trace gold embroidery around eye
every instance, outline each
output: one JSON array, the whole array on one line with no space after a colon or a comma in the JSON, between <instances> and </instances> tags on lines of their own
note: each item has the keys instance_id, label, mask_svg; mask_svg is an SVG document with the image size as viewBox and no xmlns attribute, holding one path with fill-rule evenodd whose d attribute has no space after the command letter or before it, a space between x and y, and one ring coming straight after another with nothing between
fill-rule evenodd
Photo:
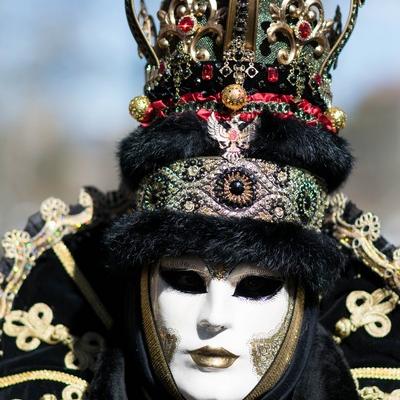
<instances>
[{"instance_id":1,"label":"gold embroidery around eye","mask_svg":"<svg viewBox=\"0 0 400 400\"><path fill-rule=\"evenodd\" d=\"M294 302L291 298L289 305L287 314L279 330L272 336L268 338L253 338L250 343L250 351L253 367L258 377L262 377L270 367L279 351L286 336L287 332L294 310Z\"/></svg>"},{"instance_id":2,"label":"gold embroidery around eye","mask_svg":"<svg viewBox=\"0 0 400 400\"><path fill-rule=\"evenodd\" d=\"M72 335L67 327L61 324L56 325L52 325L53 317L53 313L50 307L43 303L38 303L33 306L27 312L19 310L12 311L6 316L3 328L5 334L16 339L16 345L18 349L27 352L36 350L43 343L54 345L61 343L67 346L70 350L66 355L64 360L67 368L84 370L89 369L93 369L97 356L104 348L105 343L103 338L99 334L90 332L85 334L82 338L78 339Z\"/></svg>"},{"instance_id":3,"label":"gold embroidery around eye","mask_svg":"<svg viewBox=\"0 0 400 400\"><path fill-rule=\"evenodd\" d=\"M342 318L336 323L335 330L335 334L334 338L337 343L340 343L354 332L363 327L370 336L377 338L381 338L386 336L390 333L392 325L391 321L387 315L395 309L399 301L399 296L391 290L385 289L378 289L371 294L364 291L355 291L349 294L346 301L346 306L351 315L349 318Z\"/></svg>"},{"instance_id":4,"label":"gold embroidery around eye","mask_svg":"<svg viewBox=\"0 0 400 400\"><path fill-rule=\"evenodd\" d=\"M164 355L165 359L168 365L172 360L173 356L176 350L177 345L179 341L178 336L173 330L165 328L162 325L159 331L159 336Z\"/></svg>"}]
</instances>

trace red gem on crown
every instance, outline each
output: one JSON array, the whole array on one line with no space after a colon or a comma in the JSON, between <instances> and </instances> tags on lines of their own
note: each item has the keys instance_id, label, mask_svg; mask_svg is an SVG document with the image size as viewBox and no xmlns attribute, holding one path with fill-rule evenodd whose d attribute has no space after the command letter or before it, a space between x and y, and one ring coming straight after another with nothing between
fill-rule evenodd
<instances>
[{"instance_id":1,"label":"red gem on crown","mask_svg":"<svg viewBox=\"0 0 400 400\"><path fill-rule=\"evenodd\" d=\"M205 64L204 66L203 64L202 74L202 78L204 81L208 81L212 80L214 73L214 69L213 65L209 64Z\"/></svg>"},{"instance_id":2,"label":"red gem on crown","mask_svg":"<svg viewBox=\"0 0 400 400\"><path fill-rule=\"evenodd\" d=\"M274 67L269 67L267 71L267 78L268 82L273 83L275 83L279 81L279 72L278 68Z\"/></svg>"},{"instance_id":3,"label":"red gem on crown","mask_svg":"<svg viewBox=\"0 0 400 400\"><path fill-rule=\"evenodd\" d=\"M304 20L299 22L296 28L297 37L301 40L305 41L309 39L312 33L313 29L311 25L308 21L304 21Z\"/></svg>"},{"instance_id":4,"label":"red gem on crown","mask_svg":"<svg viewBox=\"0 0 400 400\"><path fill-rule=\"evenodd\" d=\"M178 23L177 26L179 30L186 34L193 32L196 22L194 17L190 16L185 16L181 18Z\"/></svg>"}]
</instances>

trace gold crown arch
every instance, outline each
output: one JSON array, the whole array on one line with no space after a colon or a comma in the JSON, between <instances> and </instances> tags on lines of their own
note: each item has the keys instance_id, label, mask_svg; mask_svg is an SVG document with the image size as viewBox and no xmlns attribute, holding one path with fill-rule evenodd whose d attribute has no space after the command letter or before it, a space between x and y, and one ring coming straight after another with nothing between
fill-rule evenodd
<instances>
[{"instance_id":1,"label":"gold crown arch","mask_svg":"<svg viewBox=\"0 0 400 400\"><path fill-rule=\"evenodd\" d=\"M147 11L144 0L140 0L140 6L137 13L135 0L126 0L126 8L130 27L139 48L139 54L147 59L146 76L146 90L151 91L158 85L166 85L162 80L162 73L165 68L172 67L175 94L179 94L179 89L183 79L195 77L190 65L212 61L222 63L221 74L226 81L226 91L222 93L222 100L226 107L235 113L246 104L247 94L245 90L241 91L244 81L260 74L260 68L266 69L271 83L280 69L285 71L285 82L293 87L297 99L301 99L306 90L321 98L327 110L326 114L338 130L344 127L345 115L339 109L332 107L332 95L330 89L330 71L336 64L340 53L354 29L359 9L364 4L364 0L350 0L349 14L343 29L338 9L334 20L326 20L322 0L232 0L228 1L204 0L180 0L164 1L158 15L161 27L157 33L154 21ZM140 121L150 103L141 96L133 101L130 108L131 114ZM276 89L277 94L282 90L281 86Z\"/></svg>"}]
</instances>

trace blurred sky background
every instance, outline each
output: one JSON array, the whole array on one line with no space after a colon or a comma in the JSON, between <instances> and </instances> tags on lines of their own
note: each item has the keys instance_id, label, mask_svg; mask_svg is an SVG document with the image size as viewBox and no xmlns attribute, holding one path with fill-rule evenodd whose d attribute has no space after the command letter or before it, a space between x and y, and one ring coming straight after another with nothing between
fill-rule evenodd
<instances>
[{"instance_id":1,"label":"blurred sky background","mask_svg":"<svg viewBox=\"0 0 400 400\"><path fill-rule=\"evenodd\" d=\"M76 202L80 186L94 184L103 190L116 189L119 181L115 151L117 142L136 126L127 111L128 101L142 91L144 62L138 60L136 48L125 19L123 0L86 0L64 1L42 0L0 0L0 235L12 228L22 228L28 216L39 209L41 201L50 196L58 197L70 203ZM400 163L400 62L398 20L400 0L368 0L361 11L358 25L339 61L339 66L334 75L335 104L345 109L349 115L348 128L342 133L350 141L358 161L352 177L344 190L361 208L376 212L382 220L385 234L392 241L400 243L399 175ZM156 10L159 1L149 0L149 9ZM338 2L327 0L331 14Z\"/></svg>"}]
</instances>

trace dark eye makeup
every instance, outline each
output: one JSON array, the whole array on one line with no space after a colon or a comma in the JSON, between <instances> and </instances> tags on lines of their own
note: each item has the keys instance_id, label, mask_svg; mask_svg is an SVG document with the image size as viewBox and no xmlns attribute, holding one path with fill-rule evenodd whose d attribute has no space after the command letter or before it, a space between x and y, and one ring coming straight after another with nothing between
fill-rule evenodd
<instances>
[{"instance_id":1,"label":"dark eye makeup","mask_svg":"<svg viewBox=\"0 0 400 400\"><path fill-rule=\"evenodd\" d=\"M243 278L237 283L233 296L253 300L257 300L271 298L283 287L283 281L272 277L251 275ZM204 278L198 273L192 270L188 270L161 268L160 271L163 280L174 289L183 293L196 294L207 293L207 284Z\"/></svg>"},{"instance_id":2,"label":"dark eye makeup","mask_svg":"<svg viewBox=\"0 0 400 400\"><path fill-rule=\"evenodd\" d=\"M278 293L278 292L283 286L283 281L275 278L270 277L256 276L248 276L239 281L233 296L245 298L253 300L258 300L267 298L271 298Z\"/></svg>"},{"instance_id":3,"label":"dark eye makeup","mask_svg":"<svg viewBox=\"0 0 400 400\"><path fill-rule=\"evenodd\" d=\"M161 275L165 282L171 286L174 289L185 293L196 294L207 293L207 288L206 283L204 280L197 272L188 270L177 270L161 269Z\"/></svg>"}]
</instances>

